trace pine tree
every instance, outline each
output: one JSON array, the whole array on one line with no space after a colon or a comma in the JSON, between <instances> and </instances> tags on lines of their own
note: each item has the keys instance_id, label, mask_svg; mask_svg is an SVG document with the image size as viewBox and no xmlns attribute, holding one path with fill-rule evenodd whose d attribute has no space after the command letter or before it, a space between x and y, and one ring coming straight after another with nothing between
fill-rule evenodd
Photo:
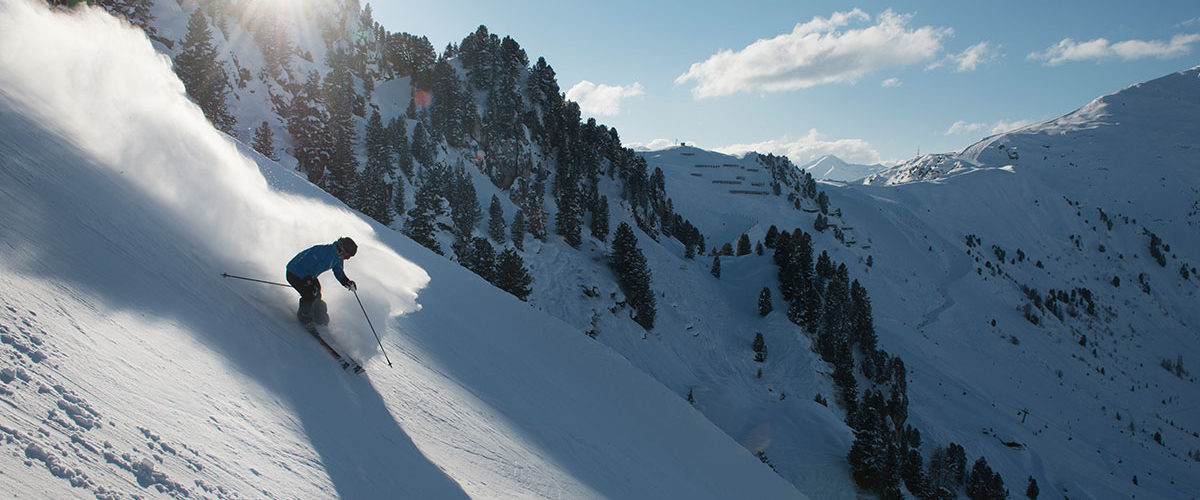
<instances>
[{"instance_id":1,"label":"pine tree","mask_svg":"<svg viewBox=\"0 0 1200 500\"><path fill-rule=\"evenodd\" d=\"M632 229L627 223L621 222L614 237L610 265L617 276L619 283L636 315L633 319L646 329L653 328L656 311L656 302L651 285L651 274L643 253L637 245L637 238Z\"/></svg>"},{"instance_id":2,"label":"pine tree","mask_svg":"<svg viewBox=\"0 0 1200 500\"><path fill-rule=\"evenodd\" d=\"M966 459L964 447L955 443L950 443L947 448L948 470L950 473L950 477L956 488L965 484L967 470L966 467Z\"/></svg>"},{"instance_id":3,"label":"pine tree","mask_svg":"<svg viewBox=\"0 0 1200 500\"><path fill-rule=\"evenodd\" d=\"M908 425L904 434L901 468L900 473L906 487L911 492L918 498L925 498L929 496L927 483L923 467L923 459L920 451L921 441L919 430Z\"/></svg>"},{"instance_id":4,"label":"pine tree","mask_svg":"<svg viewBox=\"0 0 1200 500\"><path fill-rule=\"evenodd\" d=\"M467 241L463 240L456 243L454 249L460 265L490 282L494 280L495 264L496 257L494 249L486 238L476 237Z\"/></svg>"},{"instance_id":5,"label":"pine tree","mask_svg":"<svg viewBox=\"0 0 1200 500\"><path fill-rule=\"evenodd\" d=\"M514 215L512 223L510 227L510 234L514 245L518 250L522 250L526 232L526 225L523 211L519 209Z\"/></svg>"},{"instance_id":6,"label":"pine tree","mask_svg":"<svg viewBox=\"0 0 1200 500\"><path fill-rule=\"evenodd\" d=\"M434 99L431 112L431 133L434 138L444 138L449 146L456 147L463 147L467 145L468 133L473 127L473 119L476 115L473 101L447 59L451 56L446 56L437 62L434 68L434 76L433 89Z\"/></svg>"},{"instance_id":7,"label":"pine tree","mask_svg":"<svg viewBox=\"0 0 1200 500\"><path fill-rule=\"evenodd\" d=\"M743 233L739 238L737 243L736 256L742 256L750 254L752 250L750 240L747 234Z\"/></svg>"},{"instance_id":8,"label":"pine tree","mask_svg":"<svg viewBox=\"0 0 1200 500\"><path fill-rule=\"evenodd\" d=\"M851 284L850 292L849 333L851 342L857 344L860 352L867 356L875 350L877 345L877 340L873 322L873 317L870 299L867 295L867 290L855 279Z\"/></svg>"},{"instance_id":9,"label":"pine tree","mask_svg":"<svg viewBox=\"0 0 1200 500\"><path fill-rule=\"evenodd\" d=\"M365 134L365 144L367 152L366 167L358 185L359 191L357 196L363 213L385 225L390 225L392 218L390 209L393 202L392 187L388 180L395 175L386 134L380 114L375 110L368 122Z\"/></svg>"},{"instance_id":10,"label":"pine tree","mask_svg":"<svg viewBox=\"0 0 1200 500\"><path fill-rule=\"evenodd\" d=\"M757 332L751 346L755 354L754 360L757 362L765 362L767 352L763 336L761 332Z\"/></svg>"},{"instance_id":11,"label":"pine tree","mask_svg":"<svg viewBox=\"0 0 1200 500\"><path fill-rule=\"evenodd\" d=\"M540 56L532 69L527 82L528 92L530 96L532 109L536 110L538 114L531 131L534 135L534 140L544 147L549 147L556 142L554 137L563 131L561 110L564 104L562 95L553 68Z\"/></svg>"},{"instance_id":12,"label":"pine tree","mask_svg":"<svg viewBox=\"0 0 1200 500\"><path fill-rule=\"evenodd\" d=\"M450 202L455 233L456 237L463 240L470 238L482 216L482 212L474 185L469 175L464 169L460 169L453 181L452 193L450 195Z\"/></svg>"},{"instance_id":13,"label":"pine tree","mask_svg":"<svg viewBox=\"0 0 1200 500\"><path fill-rule=\"evenodd\" d=\"M330 154L327 165L328 177L325 188L328 192L352 207L362 209L362 200L358 199L357 170L359 165L358 156L355 151L358 138L353 118L355 103L357 96L354 86L354 78L351 72L349 56L343 50L339 49L329 56L330 73L325 78L326 105L329 112L329 120L327 126L331 142Z\"/></svg>"},{"instance_id":14,"label":"pine tree","mask_svg":"<svg viewBox=\"0 0 1200 500\"><path fill-rule=\"evenodd\" d=\"M854 374L854 361L849 344L844 341L835 341L834 352L832 363L834 368L832 378L839 389L839 394L847 407L851 407L857 399L857 380Z\"/></svg>"},{"instance_id":15,"label":"pine tree","mask_svg":"<svg viewBox=\"0 0 1200 500\"><path fill-rule=\"evenodd\" d=\"M415 206L408 213L401 231L418 243L441 255L443 253L435 237L435 221L437 217L444 214L444 208L442 199L430 182L418 187L415 198Z\"/></svg>"},{"instance_id":16,"label":"pine tree","mask_svg":"<svg viewBox=\"0 0 1200 500\"><path fill-rule=\"evenodd\" d=\"M767 248L775 248L775 244L777 239L779 235L779 231L775 225L771 225L768 230L766 234L764 243Z\"/></svg>"},{"instance_id":17,"label":"pine tree","mask_svg":"<svg viewBox=\"0 0 1200 500\"><path fill-rule=\"evenodd\" d=\"M188 95L201 109L208 120L217 128L227 133L232 133L236 126L236 121L228 110L226 100L229 90L229 86L227 74L218 58L218 54L213 42L213 36L203 13L198 8L189 18L187 34L181 44L181 51L175 59L175 70L184 85Z\"/></svg>"},{"instance_id":18,"label":"pine tree","mask_svg":"<svg viewBox=\"0 0 1200 500\"><path fill-rule=\"evenodd\" d=\"M822 232L829 227L828 219L825 215L821 214L817 214L813 224L814 229L818 232Z\"/></svg>"},{"instance_id":19,"label":"pine tree","mask_svg":"<svg viewBox=\"0 0 1200 500\"><path fill-rule=\"evenodd\" d=\"M714 257L710 272L714 278L720 279L721 274L721 270L720 255L714 256Z\"/></svg>"},{"instance_id":20,"label":"pine tree","mask_svg":"<svg viewBox=\"0 0 1200 500\"><path fill-rule=\"evenodd\" d=\"M592 236L601 241L606 241L609 231L610 217L607 196L601 196L593 211L590 227Z\"/></svg>"},{"instance_id":21,"label":"pine tree","mask_svg":"<svg viewBox=\"0 0 1200 500\"><path fill-rule=\"evenodd\" d=\"M1028 485L1025 493L1026 497L1032 499L1036 500L1040 493L1038 485L1036 479L1029 475L1028 480Z\"/></svg>"},{"instance_id":22,"label":"pine tree","mask_svg":"<svg viewBox=\"0 0 1200 500\"><path fill-rule=\"evenodd\" d=\"M851 418L851 426L854 430L855 438L847 458L855 481L863 488L885 497L899 498L899 472L898 449L889 439L890 430L882 413L883 401L878 392L869 391Z\"/></svg>"},{"instance_id":23,"label":"pine tree","mask_svg":"<svg viewBox=\"0 0 1200 500\"><path fill-rule=\"evenodd\" d=\"M489 236L498 243L503 243L506 241L507 231L508 230L504 215L504 212L499 199L496 195L493 194L489 208Z\"/></svg>"},{"instance_id":24,"label":"pine tree","mask_svg":"<svg viewBox=\"0 0 1200 500\"><path fill-rule=\"evenodd\" d=\"M572 186L560 190L556 199L558 211L556 215L556 232L564 237L565 243L574 248L578 248L581 243L582 215L582 210L579 204L578 194Z\"/></svg>"},{"instance_id":25,"label":"pine tree","mask_svg":"<svg viewBox=\"0 0 1200 500\"><path fill-rule=\"evenodd\" d=\"M408 141L405 121L399 118L394 118L388 125L386 129L387 141L391 151L390 157L394 159L395 164L405 176L411 179L414 175L413 166L413 157Z\"/></svg>"},{"instance_id":26,"label":"pine tree","mask_svg":"<svg viewBox=\"0 0 1200 500\"><path fill-rule=\"evenodd\" d=\"M957 484L955 483L951 469L949 454L945 447L939 446L934 449L929 458L927 470L926 492L929 498L940 499L951 499L956 497Z\"/></svg>"},{"instance_id":27,"label":"pine tree","mask_svg":"<svg viewBox=\"0 0 1200 500\"><path fill-rule=\"evenodd\" d=\"M279 158L274 148L274 135L272 129L267 121L263 121L260 127L255 131L255 135L252 147L255 151L272 160L278 161Z\"/></svg>"},{"instance_id":28,"label":"pine tree","mask_svg":"<svg viewBox=\"0 0 1200 500\"><path fill-rule=\"evenodd\" d=\"M280 20L278 14L270 13L263 22L261 28L252 33L259 46L262 53L264 64L263 71L266 75L260 75L260 79L267 81L268 77L281 81L285 79L283 75L291 73L291 58L294 48L289 38L284 24Z\"/></svg>"},{"instance_id":29,"label":"pine tree","mask_svg":"<svg viewBox=\"0 0 1200 500\"><path fill-rule=\"evenodd\" d=\"M758 303L758 310L760 317L767 316L773 309L770 290L769 287L764 286L759 294Z\"/></svg>"},{"instance_id":30,"label":"pine tree","mask_svg":"<svg viewBox=\"0 0 1200 500\"><path fill-rule=\"evenodd\" d=\"M822 311L822 326L818 333L817 343L818 351L824 360L831 362L835 359L839 345L849 343L849 329L847 321L849 306L848 286L842 273L835 273L834 277L829 282L824 296L825 300Z\"/></svg>"},{"instance_id":31,"label":"pine tree","mask_svg":"<svg viewBox=\"0 0 1200 500\"><path fill-rule=\"evenodd\" d=\"M313 70L308 75L304 84L296 88L291 99L285 103L282 100L275 102L280 114L285 117L287 129L293 140L293 147L292 155L297 159L298 169L306 174L308 181L322 188L326 187L326 165L330 148L326 126L327 118L323 108L323 92L321 88L319 74Z\"/></svg>"},{"instance_id":32,"label":"pine tree","mask_svg":"<svg viewBox=\"0 0 1200 500\"><path fill-rule=\"evenodd\" d=\"M511 248L503 250L496 263L496 269L494 283L497 287L525 301L531 292L530 286L532 280L524 266L523 260L517 252Z\"/></svg>"},{"instance_id":33,"label":"pine tree","mask_svg":"<svg viewBox=\"0 0 1200 500\"><path fill-rule=\"evenodd\" d=\"M392 203L393 212L399 216L406 214L406 195L405 182L399 180L391 185L393 194Z\"/></svg>"},{"instance_id":34,"label":"pine tree","mask_svg":"<svg viewBox=\"0 0 1200 500\"><path fill-rule=\"evenodd\" d=\"M547 216L544 206L545 186L543 182L538 181L533 184L533 188L529 195L524 201L525 223L528 233L538 240L546 241L548 235L547 230Z\"/></svg>"},{"instance_id":35,"label":"pine tree","mask_svg":"<svg viewBox=\"0 0 1200 500\"><path fill-rule=\"evenodd\" d=\"M414 128L411 148L411 152L413 160L425 167L432 166L434 162L435 152L434 146L432 140L429 136L423 123L418 122Z\"/></svg>"},{"instance_id":36,"label":"pine tree","mask_svg":"<svg viewBox=\"0 0 1200 500\"><path fill-rule=\"evenodd\" d=\"M971 500L1002 500L1008 496L1003 487L1003 483L998 474L994 473L984 457L980 457L974 463L967 477L966 494Z\"/></svg>"}]
</instances>

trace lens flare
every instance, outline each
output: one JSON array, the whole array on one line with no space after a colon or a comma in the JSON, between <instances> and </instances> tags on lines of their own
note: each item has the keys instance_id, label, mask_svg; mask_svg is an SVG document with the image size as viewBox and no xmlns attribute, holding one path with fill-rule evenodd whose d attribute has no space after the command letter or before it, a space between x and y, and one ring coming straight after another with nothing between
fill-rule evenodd
<instances>
[{"instance_id":1,"label":"lens flare","mask_svg":"<svg viewBox=\"0 0 1200 500\"><path fill-rule=\"evenodd\" d=\"M421 109L426 109L431 105L433 98L431 93L422 89L417 89L413 92L413 96L412 98L415 105Z\"/></svg>"}]
</instances>

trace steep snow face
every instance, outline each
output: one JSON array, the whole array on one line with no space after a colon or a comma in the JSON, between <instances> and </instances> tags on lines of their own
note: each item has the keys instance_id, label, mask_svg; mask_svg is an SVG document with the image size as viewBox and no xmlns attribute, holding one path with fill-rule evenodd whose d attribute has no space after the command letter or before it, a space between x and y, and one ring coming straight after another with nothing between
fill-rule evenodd
<instances>
[{"instance_id":1,"label":"steep snow face","mask_svg":"<svg viewBox=\"0 0 1200 500\"><path fill-rule=\"evenodd\" d=\"M865 280L875 301L881 344L909 362L913 419L939 441L954 441L997 450L987 457L995 468L1033 473L1044 487L1049 479L1071 497L1145 496L1176 498L1195 490L1197 462L1189 457L1200 428L1200 413L1182 400L1195 391L1195 375L1178 365L1200 355L1197 267L1200 263L1200 177L1195 154L1200 148L1200 68L1194 68L1107 95L1064 117L986 139L957 154L930 155L874 177L869 184L830 192L833 205L843 207L844 218L875 241L874 268ZM903 237L885 245L880 242L888 233ZM1062 464L1061 473L1049 474L1049 463ZM1020 444L1006 450L999 442Z\"/></svg>"},{"instance_id":2,"label":"steep snow face","mask_svg":"<svg viewBox=\"0 0 1200 500\"><path fill-rule=\"evenodd\" d=\"M1032 476L1044 491L1057 491L1072 498L1142 497L1178 498L1198 489L1196 452L1200 415L1187 401L1197 382L1189 360L1200 356L1200 312L1194 305L1200 298L1200 217L1200 174L1193 152L1200 148L1196 103L1197 69L1131 87L1099 100L1066 117L987 139L959 154L928 155L863 185L819 184L831 199L830 223L844 234L843 242L813 230L814 206L808 199L795 209L779 197L741 193L743 186L765 181L752 163L684 147L644 154L652 168L662 168L677 210L705 231L709 247L737 240L733 225L757 240L769 225L812 232L817 251L827 251L870 290L880 346L903 359L909 372L909 422L921 430L926 453L952 442L964 445L971 460L983 455L1017 495ZM712 293L707 287L724 287L728 299L749 308L756 289L775 285L770 260L752 255L721 259L722 277L686 287L690 296ZM771 323L782 308L762 319L742 316L729 335L763 328L773 353L790 332L801 346L808 340L785 321ZM822 465L818 458L789 456L778 440L765 453L784 470ZM806 360L796 349L767 361L828 370L820 361ZM710 418L729 429L738 427L730 412L709 412ZM793 384L787 390L828 391L818 384ZM705 268L712 256L679 266ZM713 306L714 317L736 314Z\"/></svg>"},{"instance_id":3,"label":"steep snow face","mask_svg":"<svg viewBox=\"0 0 1200 500\"><path fill-rule=\"evenodd\" d=\"M2 490L19 497L132 496L346 498L734 498L804 498L796 490L662 385L577 331L478 281L460 268L342 206L284 167L248 153L211 128L144 36L96 10L51 15L40 3L4 0L0 10L0 159L0 332L0 462ZM334 345L366 362L367 376L346 375L294 322L295 292L281 287L222 279L222 270L280 282L284 264L297 250L344 235L355 237L360 249L346 270L358 283L364 311L350 293L328 286ZM374 319L386 357L362 317Z\"/></svg>"}]
</instances>

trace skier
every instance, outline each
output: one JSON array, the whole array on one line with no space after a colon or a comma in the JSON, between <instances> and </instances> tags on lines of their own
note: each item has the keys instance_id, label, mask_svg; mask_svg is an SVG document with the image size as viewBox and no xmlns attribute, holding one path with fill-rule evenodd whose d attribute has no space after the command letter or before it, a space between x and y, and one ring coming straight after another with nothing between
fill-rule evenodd
<instances>
[{"instance_id":1,"label":"skier","mask_svg":"<svg viewBox=\"0 0 1200 500\"><path fill-rule=\"evenodd\" d=\"M300 293L299 306L297 316L301 323L311 329L316 324L327 325L329 321L326 304L321 298L321 288L318 276L331 268L341 285L352 291L356 291L356 284L345 275L342 262L357 254L357 245L350 237L343 237L331 244L313 246L301 252L291 259L286 268L286 278L288 283Z\"/></svg>"}]
</instances>

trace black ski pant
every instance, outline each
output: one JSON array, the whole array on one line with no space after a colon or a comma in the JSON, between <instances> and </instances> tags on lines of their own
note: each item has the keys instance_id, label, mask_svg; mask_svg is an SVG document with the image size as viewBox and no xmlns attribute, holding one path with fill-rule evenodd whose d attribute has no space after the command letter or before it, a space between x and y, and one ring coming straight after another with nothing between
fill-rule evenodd
<instances>
[{"instance_id":1,"label":"black ski pant","mask_svg":"<svg viewBox=\"0 0 1200 500\"><path fill-rule=\"evenodd\" d=\"M300 293L299 305L297 316L300 322L304 324L312 323L327 325L329 321L326 304L321 297L321 285L316 276L300 277L289 271L286 275L287 282Z\"/></svg>"}]
</instances>

